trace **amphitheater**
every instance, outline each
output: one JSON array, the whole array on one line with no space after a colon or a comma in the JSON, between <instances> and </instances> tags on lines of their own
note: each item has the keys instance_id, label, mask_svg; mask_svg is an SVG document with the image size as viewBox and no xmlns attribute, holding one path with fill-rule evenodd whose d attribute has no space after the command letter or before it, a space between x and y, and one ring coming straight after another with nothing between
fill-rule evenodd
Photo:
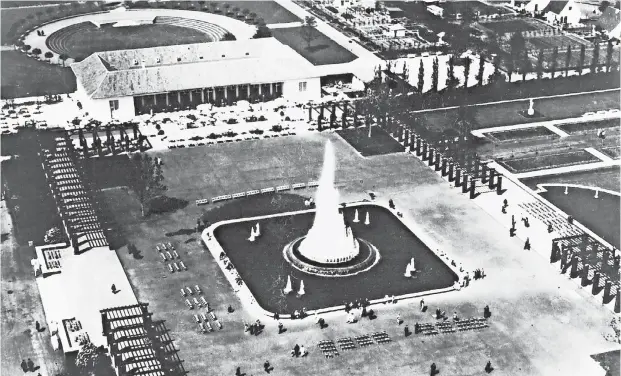
<instances>
[{"instance_id":1,"label":"amphitheater","mask_svg":"<svg viewBox=\"0 0 621 376\"><path fill-rule=\"evenodd\" d=\"M256 31L256 27L235 19L221 15L183 10L155 9L144 10L115 10L107 12L95 13L66 18L49 23L32 30L24 36L23 41L33 49L38 48L42 50L41 57L49 50L55 54L50 63L62 63L58 57L61 53L72 57L72 39L86 31L92 31L93 28L147 25L163 25L187 28L204 35L205 39L212 41L218 41L227 33L233 34L237 40L251 39ZM42 37L36 34L42 29L47 37ZM74 62L70 57L66 63Z\"/></svg>"}]
</instances>

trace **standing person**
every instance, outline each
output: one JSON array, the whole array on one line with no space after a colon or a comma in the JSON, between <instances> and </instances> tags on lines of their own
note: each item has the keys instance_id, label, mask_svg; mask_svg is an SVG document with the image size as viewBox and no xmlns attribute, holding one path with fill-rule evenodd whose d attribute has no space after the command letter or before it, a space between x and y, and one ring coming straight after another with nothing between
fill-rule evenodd
<instances>
[{"instance_id":1,"label":"standing person","mask_svg":"<svg viewBox=\"0 0 621 376\"><path fill-rule=\"evenodd\" d=\"M432 363L431 367L430 368L430 375L433 376L436 374L437 368L435 363Z\"/></svg>"},{"instance_id":2,"label":"standing person","mask_svg":"<svg viewBox=\"0 0 621 376\"><path fill-rule=\"evenodd\" d=\"M422 312L423 310L425 305L424 300L425 299L421 299L420 302L420 308Z\"/></svg>"},{"instance_id":3,"label":"standing person","mask_svg":"<svg viewBox=\"0 0 621 376\"><path fill-rule=\"evenodd\" d=\"M21 363L21 367L24 373L28 372L28 366L25 360L23 359Z\"/></svg>"},{"instance_id":4,"label":"standing person","mask_svg":"<svg viewBox=\"0 0 621 376\"><path fill-rule=\"evenodd\" d=\"M409 329L408 325L405 325L404 330L404 335L406 338L409 334Z\"/></svg>"},{"instance_id":5,"label":"standing person","mask_svg":"<svg viewBox=\"0 0 621 376\"><path fill-rule=\"evenodd\" d=\"M116 287L114 283L113 285L112 283L111 288L112 293L116 293L117 289L116 291Z\"/></svg>"},{"instance_id":6,"label":"standing person","mask_svg":"<svg viewBox=\"0 0 621 376\"><path fill-rule=\"evenodd\" d=\"M241 376L242 374L239 366L238 368L237 366L235 376Z\"/></svg>"},{"instance_id":7,"label":"standing person","mask_svg":"<svg viewBox=\"0 0 621 376\"><path fill-rule=\"evenodd\" d=\"M40 323L37 321L36 320L35 327L37 332L39 332L41 328Z\"/></svg>"},{"instance_id":8,"label":"standing person","mask_svg":"<svg viewBox=\"0 0 621 376\"><path fill-rule=\"evenodd\" d=\"M300 352L300 347L297 343L294 347L294 350L293 348L295 356L298 356Z\"/></svg>"},{"instance_id":9,"label":"standing person","mask_svg":"<svg viewBox=\"0 0 621 376\"><path fill-rule=\"evenodd\" d=\"M27 361L28 370L33 372L35 371L34 367L34 363L33 362L29 357Z\"/></svg>"},{"instance_id":10,"label":"standing person","mask_svg":"<svg viewBox=\"0 0 621 376\"><path fill-rule=\"evenodd\" d=\"M490 374L493 369L492 364L491 366L491 361L488 361L485 367L485 371Z\"/></svg>"},{"instance_id":11,"label":"standing person","mask_svg":"<svg viewBox=\"0 0 621 376\"><path fill-rule=\"evenodd\" d=\"M398 313L397 316L397 324L400 325L401 325L402 321L402 319L400 313Z\"/></svg>"},{"instance_id":12,"label":"standing person","mask_svg":"<svg viewBox=\"0 0 621 376\"><path fill-rule=\"evenodd\" d=\"M284 324L283 326L282 322L279 321L278 324L278 334L281 334L283 331Z\"/></svg>"},{"instance_id":13,"label":"standing person","mask_svg":"<svg viewBox=\"0 0 621 376\"><path fill-rule=\"evenodd\" d=\"M266 360L264 364L264 371L269 374L272 368L269 362L269 361Z\"/></svg>"}]
</instances>

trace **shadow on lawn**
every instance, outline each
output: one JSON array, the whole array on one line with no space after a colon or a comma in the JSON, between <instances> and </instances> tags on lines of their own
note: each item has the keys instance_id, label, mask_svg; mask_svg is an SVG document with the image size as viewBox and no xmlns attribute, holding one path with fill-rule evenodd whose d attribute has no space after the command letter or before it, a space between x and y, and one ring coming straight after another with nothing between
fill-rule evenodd
<instances>
[{"instance_id":1,"label":"shadow on lawn","mask_svg":"<svg viewBox=\"0 0 621 376\"><path fill-rule=\"evenodd\" d=\"M161 196L153 199L149 204L149 214L160 214L174 211L185 208L189 203L189 201L181 199L165 196Z\"/></svg>"},{"instance_id":2,"label":"shadow on lawn","mask_svg":"<svg viewBox=\"0 0 621 376\"><path fill-rule=\"evenodd\" d=\"M326 44L320 44L318 45L310 46L304 49L307 51L311 53L315 53L320 51L323 50L330 48L330 46Z\"/></svg>"}]
</instances>

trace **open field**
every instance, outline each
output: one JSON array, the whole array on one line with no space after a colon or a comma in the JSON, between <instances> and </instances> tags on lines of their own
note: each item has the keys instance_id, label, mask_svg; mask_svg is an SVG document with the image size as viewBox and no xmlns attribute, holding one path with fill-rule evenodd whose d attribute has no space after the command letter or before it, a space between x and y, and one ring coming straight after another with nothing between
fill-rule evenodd
<instances>
[{"instance_id":1,"label":"open field","mask_svg":"<svg viewBox=\"0 0 621 376\"><path fill-rule=\"evenodd\" d=\"M620 108L619 99L620 101L619 91L580 95L568 97L548 98L534 101L534 109L541 113L544 117L530 118L523 117L519 112L528 109L528 100L476 107L476 119L478 123L477 129L500 126L544 121L567 118L578 117L587 112L594 111ZM456 109L442 111L426 112L420 116L426 126L431 129L441 130L451 128L457 113Z\"/></svg>"},{"instance_id":2,"label":"open field","mask_svg":"<svg viewBox=\"0 0 621 376\"><path fill-rule=\"evenodd\" d=\"M30 58L18 51L3 51L0 55L1 62L0 74L2 81L1 94L2 98L10 98L36 96L42 96L48 94L53 94L72 93L77 89L75 77L70 69L50 64Z\"/></svg>"},{"instance_id":3,"label":"open field","mask_svg":"<svg viewBox=\"0 0 621 376\"><path fill-rule=\"evenodd\" d=\"M531 189L536 189L536 184L544 184L548 183L553 184L572 184L583 185L607 189L620 192L621 170L618 166L609 168L590 171L549 176L524 179L520 180Z\"/></svg>"},{"instance_id":4,"label":"open field","mask_svg":"<svg viewBox=\"0 0 621 376\"><path fill-rule=\"evenodd\" d=\"M507 33L521 32L528 31L536 30L540 30L545 28L544 24L527 18L522 19L513 19L501 20L489 22L482 22L478 24L500 35Z\"/></svg>"},{"instance_id":5,"label":"open field","mask_svg":"<svg viewBox=\"0 0 621 376\"><path fill-rule=\"evenodd\" d=\"M267 24L286 23L301 21L300 19L288 10L284 8L274 1L265 1L261 0L255 1L230 1L222 2L221 5L229 4L233 7L238 7L242 9L247 9L252 13L256 13L258 18L262 18Z\"/></svg>"},{"instance_id":6,"label":"open field","mask_svg":"<svg viewBox=\"0 0 621 376\"><path fill-rule=\"evenodd\" d=\"M314 28L310 28L303 26L304 27L281 28L272 30L272 35L282 43L288 45L314 65L340 64L350 62L358 57L328 37ZM305 38L306 33L310 33L311 37L310 41Z\"/></svg>"},{"instance_id":7,"label":"open field","mask_svg":"<svg viewBox=\"0 0 621 376\"><path fill-rule=\"evenodd\" d=\"M208 148L177 149L153 154L163 158L168 196L184 201L300 181L316 180L321 163L325 138L334 141L338 164L336 178L344 202L369 198L365 191L374 190L380 199L392 198L406 217L415 219L421 229L468 270L483 266L488 277L463 290L424 298L432 313L437 306L448 312L457 311L461 317L481 316L481 308L488 303L493 313L489 328L482 331L431 337L403 336L403 326L396 326L395 317L399 312L411 330L415 322L432 322L430 315L419 311L417 301L371 307L378 313L377 319L346 325L344 313L324 314L328 327L321 331L311 319L284 322L287 332L278 336L275 321L262 320L266 327L259 336L244 335L242 322L256 320L237 298L210 254L204 250L194 229L197 217L205 217L210 224L223 218L222 211L228 202L196 207L193 203L174 211L141 218L138 204L133 194L123 189L107 190L100 194L107 210L106 217L114 222L124 242L134 244L141 253L139 259L130 255L125 246L119 247L118 253L139 299L149 303L155 319L165 319L189 373L216 375L233 373L238 365L246 374L260 374L263 361L269 360L278 375L362 375L377 374L389 369L396 374L426 374L434 361L443 374L477 375L482 373L486 360L491 360L497 375L518 375L539 376L580 374L590 368L590 355L611 349L599 334L612 316L582 297L585 293L572 282L550 270L547 260L532 252L522 252L523 241L508 238L503 227L452 188L416 159L406 154L384 155L363 159L336 135L316 134L266 140L214 145ZM200 335L179 293L181 286L202 285L207 300L223 324L223 330ZM321 340L355 336L385 330L392 339L390 344L353 350L333 359L324 359L315 345ZM170 274L155 251L155 243L170 240L176 247L190 271ZM291 358L289 351L295 343L306 345L310 352L307 358ZM249 204L240 206L237 217L256 215L258 206ZM283 208L284 197L275 195L268 210L273 212ZM580 318L559 323L559 315ZM308 197L315 191L303 190L296 193ZM235 312L226 313L229 304ZM582 346L572 345L579 340Z\"/></svg>"}]
</instances>

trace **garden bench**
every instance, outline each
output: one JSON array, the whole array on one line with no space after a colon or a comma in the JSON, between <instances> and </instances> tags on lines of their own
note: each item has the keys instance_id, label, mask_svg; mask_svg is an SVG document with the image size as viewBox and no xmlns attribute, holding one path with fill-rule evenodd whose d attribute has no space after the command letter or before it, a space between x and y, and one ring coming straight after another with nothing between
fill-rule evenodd
<instances>
[{"instance_id":1,"label":"garden bench","mask_svg":"<svg viewBox=\"0 0 621 376\"><path fill-rule=\"evenodd\" d=\"M170 272L173 273L174 271L173 267L169 264L167 264L167 266Z\"/></svg>"},{"instance_id":2,"label":"garden bench","mask_svg":"<svg viewBox=\"0 0 621 376\"><path fill-rule=\"evenodd\" d=\"M198 294L202 294L202 291L198 285L195 285L194 288L196 293Z\"/></svg>"},{"instance_id":3,"label":"garden bench","mask_svg":"<svg viewBox=\"0 0 621 376\"><path fill-rule=\"evenodd\" d=\"M193 295L193 292L190 288L186 286L185 289L187 293L187 294L192 295Z\"/></svg>"},{"instance_id":4,"label":"garden bench","mask_svg":"<svg viewBox=\"0 0 621 376\"><path fill-rule=\"evenodd\" d=\"M187 295L187 294L184 289L180 289L180 290L182 297L186 297Z\"/></svg>"},{"instance_id":5,"label":"garden bench","mask_svg":"<svg viewBox=\"0 0 621 376\"><path fill-rule=\"evenodd\" d=\"M194 307L192 303L187 299L185 299L185 304L190 308L188 309L193 309Z\"/></svg>"}]
</instances>

